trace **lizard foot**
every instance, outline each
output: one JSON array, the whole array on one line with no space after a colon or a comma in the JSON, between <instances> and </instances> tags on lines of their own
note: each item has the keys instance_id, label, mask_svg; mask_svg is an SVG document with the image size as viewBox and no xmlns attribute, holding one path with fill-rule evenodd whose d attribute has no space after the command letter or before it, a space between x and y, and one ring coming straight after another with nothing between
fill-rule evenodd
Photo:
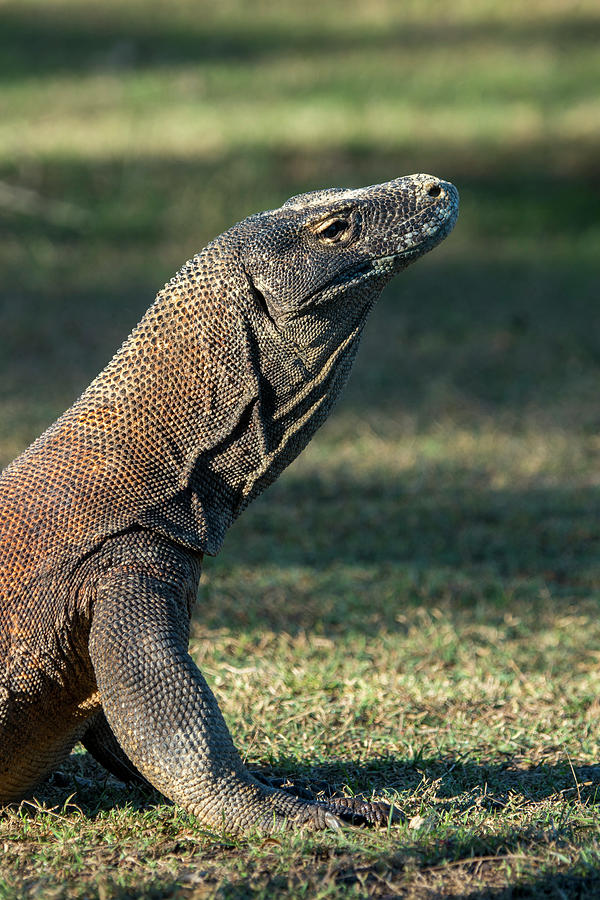
<instances>
[{"instance_id":1,"label":"lizard foot","mask_svg":"<svg viewBox=\"0 0 600 900\"><path fill-rule=\"evenodd\" d=\"M334 798L324 801L326 809L342 820L354 825L369 825L379 827L385 827L389 824L400 823L403 819L401 812L392 805L379 801L369 801L359 797L351 798Z\"/></svg>"},{"instance_id":2,"label":"lizard foot","mask_svg":"<svg viewBox=\"0 0 600 900\"><path fill-rule=\"evenodd\" d=\"M359 797L331 797L326 799L316 798L305 786L295 785L288 780L274 779L259 774L259 779L275 790L275 795L280 799L293 797L302 804L295 817L296 821L300 821L304 824L309 824L317 830L328 828L339 829L341 823L348 823L353 825L383 827L403 821L404 817L398 808L381 801L372 801Z\"/></svg>"},{"instance_id":3,"label":"lizard foot","mask_svg":"<svg viewBox=\"0 0 600 900\"><path fill-rule=\"evenodd\" d=\"M307 826L316 830L339 830L344 823L359 826L366 826L385 827L389 824L397 823L403 820L402 814L392 806L380 801L370 801L355 797L356 798L335 798L324 801L303 802L302 808L298 810L289 824L293 826L294 821L302 826Z\"/></svg>"}]
</instances>

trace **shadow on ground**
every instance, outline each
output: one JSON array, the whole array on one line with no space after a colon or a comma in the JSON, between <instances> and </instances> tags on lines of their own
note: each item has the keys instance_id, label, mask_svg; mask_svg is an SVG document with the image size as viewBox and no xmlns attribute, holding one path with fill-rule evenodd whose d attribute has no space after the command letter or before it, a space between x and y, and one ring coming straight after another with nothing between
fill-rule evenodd
<instances>
[{"instance_id":1,"label":"shadow on ground","mask_svg":"<svg viewBox=\"0 0 600 900\"><path fill-rule=\"evenodd\" d=\"M535 169L539 147L520 152L521 171L516 173L509 160L475 177L469 150L445 164L443 174L458 183L462 196L461 217L455 233L436 253L401 275L387 290L367 327L363 345L342 407L372 428L396 425L409 415L414 429L427 428L446 417L469 427L491 417L517 428L535 420L551 427L597 431L600 421L596 399L600 373L600 330L596 313L598 270L592 248L597 220L598 193L581 159L581 169L557 175ZM414 166L415 156L346 148L309 156L270 150L234 152L218 159L85 163L67 159L1 167L0 178L38 193L41 201L30 213L8 208L0 209L0 266L5 274L0 299L0 445L15 429L22 435L9 451L29 441L67 407L106 363L172 273L206 242L244 215L282 202L290 194L328 184L358 185L393 177ZM53 219L55 201L85 210L84 225ZM438 169L440 162L418 153L421 167ZM504 249L497 255L494 248L500 240Z\"/></svg>"},{"instance_id":2,"label":"shadow on ground","mask_svg":"<svg viewBox=\"0 0 600 900\"><path fill-rule=\"evenodd\" d=\"M195 616L201 628L225 626L231 630L268 629L290 632L322 630L376 635L382 627L393 631L410 626L415 608L442 606L454 620L470 620L493 623L512 610L535 632L549 616L577 612L598 618L600 578L600 536L596 525L600 491L596 488L542 487L518 490L490 488L485 472L437 463L394 479L376 472L362 478L349 472L283 478L232 530L218 559L204 561L205 580L201 585Z\"/></svg>"},{"instance_id":3,"label":"shadow on ground","mask_svg":"<svg viewBox=\"0 0 600 900\"><path fill-rule=\"evenodd\" d=\"M83 73L105 68L154 68L176 64L212 62L263 62L272 55L293 52L312 55L335 54L341 57L353 49L375 53L390 48L429 48L436 43L467 48L489 42L530 48L532 44L566 53L576 53L584 43L593 43L600 38L600 24L594 16L574 18L569 14L544 22L519 18L514 24L488 21L453 23L449 20L414 23L400 20L394 25L385 27L365 21L351 31L344 30L337 18L329 23L298 17L292 29L286 17L257 15L241 23L234 14L226 20L204 15L178 21L177 15L164 16L156 15L136 16L129 12L86 8L78 15L75 7L61 14L58 8L37 9L34 15L13 5L4 10L0 56L2 77L16 79L58 73Z\"/></svg>"},{"instance_id":4,"label":"shadow on ground","mask_svg":"<svg viewBox=\"0 0 600 900\"><path fill-rule=\"evenodd\" d=\"M249 766L252 773L265 783L305 797L331 797L349 784L354 794L380 795L383 790L396 791L408 797L435 783L435 810L441 814L447 809L459 812L476 807L496 812L517 795L526 802L537 803L549 798L594 805L600 802L600 766L581 765L575 760L570 763L528 765L507 755L501 762L481 764L454 757L421 757L413 761L384 757L362 760L343 759L328 763L299 762L294 758L278 758L268 766ZM65 802L72 803L89 819L116 806L125 804L137 810L169 802L159 793L119 782L86 752L73 754L33 792L31 800L51 808L62 807ZM28 802L22 810L25 815L36 815L35 807Z\"/></svg>"},{"instance_id":5,"label":"shadow on ground","mask_svg":"<svg viewBox=\"0 0 600 900\"><path fill-rule=\"evenodd\" d=\"M446 809L456 812L467 811L475 806L495 812L507 805L512 798L519 795L524 801L535 803L551 798L594 804L600 801L600 766L584 766L574 763L572 769L567 762L556 765L544 764L529 766L508 756L501 763L483 764L451 758L423 758L410 762L385 757L362 761L338 760L330 764L300 764L293 758L276 760L271 767L252 768L253 772L270 785L309 795L327 797L335 793L330 786L349 784L354 793L381 794L382 789L412 794L435 782L435 808L441 815Z\"/></svg>"},{"instance_id":6,"label":"shadow on ground","mask_svg":"<svg viewBox=\"0 0 600 900\"><path fill-rule=\"evenodd\" d=\"M600 880L600 871L592 866L579 866L571 872L534 874L535 860L527 857L536 846L550 845L560 851L561 841L574 839L568 816L556 821L550 819L516 828L508 826L500 833L448 831L432 844L427 831L403 830L399 844L392 833L389 838L389 854L380 854L373 867L356 862L343 843L336 847L315 845L315 858L307 857L295 874L305 886L306 879L324 877L323 863L328 861L327 876L341 886L374 885L384 876L388 884L401 888L404 877L420 879L423 885L437 878L436 896L477 898L548 897L593 897ZM482 765L454 758L429 758L410 763L394 759L374 759L356 763L345 760L323 765L299 764L293 760L280 760L267 770L261 768L256 774L275 786L292 783L297 791L329 796L326 784L341 786L350 780L367 793L388 787L411 795L422 787L424 779L436 785L435 811L443 817L444 810L472 809L474 805L494 811L520 796L525 803L550 799L587 804L595 803L600 777L600 767L557 765L524 766L517 760L508 758L499 764ZM88 754L73 755L35 794L48 807L59 807L68 798L88 819L123 803L140 811L165 801L158 794L146 795L105 776ZM209 885L220 878L220 873L211 869L212 851L208 845L202 852L201 872L196 864L182 870L172 887L193 882ZM498 879L498 867L507 862L513 866L524 860L527 874L514 877L510 888L492 886ZM221 886L221 896L234 897L248 896L248 876ZM461 878L468 875L470 880L491 883L485 890L460 890ZM277 867L263 859L273 891L278 883ZM169 896L169 884L161 883L160 897ZM221 854L227 845L216 841L213 852ZM32 807L23 806L23 815L38 815ZM123 896L138 897L129 887ZM188 862L189 846L181 846ZM147 896L147 886L139 896Z\"/></svg>"}]
</instances>

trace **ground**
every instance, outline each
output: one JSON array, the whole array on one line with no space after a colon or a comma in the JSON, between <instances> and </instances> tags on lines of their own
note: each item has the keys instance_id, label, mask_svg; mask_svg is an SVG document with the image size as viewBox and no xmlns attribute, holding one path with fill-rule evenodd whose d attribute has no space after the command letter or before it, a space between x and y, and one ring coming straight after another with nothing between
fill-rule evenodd
<instances>
[{"instance_id":1,"label":"ground","mask_svg":"<svg viewBox=\"0 0 600 900\"><path fill-rule=\"evenodd\" d=\"M461 190L461 217L449 241L389 286L372 318L345 399L303 456L234 526L219 557L206 563L194 624L192 652L213 686L249 766L281 783L388 797L404 812L404 822L387 830L233 840L204 833L186 813L108 778L81 749L31 798L0 816L0 898L328 897L596 897L600 892L600 669L600 534L597 513L600 490L600 328L597 312L599 275L600 21L596 2L414 2L199 2L106 1L96 9L80 1L23 0L2 5L0 116L0 464L5 464L62 411L103 366L167 278L204 243L233 222L302 191L331 185L358 186L421 170L452 180Z\"/></svg>"}]
</instances>

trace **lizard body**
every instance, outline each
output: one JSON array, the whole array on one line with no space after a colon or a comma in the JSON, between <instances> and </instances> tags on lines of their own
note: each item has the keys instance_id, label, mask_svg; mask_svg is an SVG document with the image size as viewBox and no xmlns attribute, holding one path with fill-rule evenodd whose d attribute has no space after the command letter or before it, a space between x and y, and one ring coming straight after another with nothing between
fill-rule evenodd
<instances>
[{"instance_id":1,"label":"lizard body","mask_svg":"<svg viewBox=\"0 0 600 900\"><path fill-rule=\"evenodd\" d=\"M241 833L253 826L268 829L294 820L322 828L335 822L334 815L357 812L374 821L385 815L377 805L346 801L311 803L261 784L248 773L236 751L213 694L187 652L189 624L204 553L216 554L233 519L294 459L326 417L347 378L368 312L390 277L438 243L454 226L459 202L453 185L419 174L359 190L328 189L294 197L278 209L252 216L225 232L181 268L169 282L113 359L69 410L0 475L0 803L18 799L64 759L78 739L118 777L142 777L210 826Z\"/></svg>"}]
</instances>

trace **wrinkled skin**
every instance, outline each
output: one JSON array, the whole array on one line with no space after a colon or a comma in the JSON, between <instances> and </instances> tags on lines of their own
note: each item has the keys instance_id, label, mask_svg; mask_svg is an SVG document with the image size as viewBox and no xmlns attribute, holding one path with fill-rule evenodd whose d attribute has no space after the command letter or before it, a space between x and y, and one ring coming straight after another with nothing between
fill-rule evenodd
<instances>
[{"instance_id":1,"label":"wrinkled skin","mask_svg":"<svg viewBox=\"0 0 600 900\"><path fill-rule=\"evenodd\" d=\"M455 188L428 175L418 175L359 190L324 190L292 198L279 209L252 216L227 231L188 262L166 286L118 353L73 406L0 475L0 802L18 799L58 764L80 738L98 760L120 778L143 778L192 813L205 825L241 834L253 826L266 830L286 826L336 827L338 816L377 823L388 822L386 805L357 800L307 801L260 783L242 765L214 696L187 652L189 624L204 553L217 554L231 522L299 453L328 414L346 380L367 315L388 280L443 239L454 225L459 204Z\"/></svg>"}]
</instances>

